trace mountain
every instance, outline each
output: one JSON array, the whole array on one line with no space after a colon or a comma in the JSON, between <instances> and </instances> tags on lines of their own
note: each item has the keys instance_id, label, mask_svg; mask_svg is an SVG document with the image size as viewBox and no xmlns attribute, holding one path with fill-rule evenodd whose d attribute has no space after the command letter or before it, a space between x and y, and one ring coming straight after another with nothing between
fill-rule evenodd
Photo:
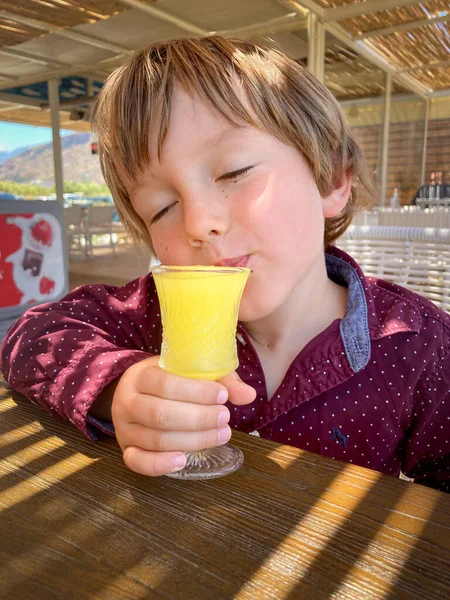
<instances>
[{"instance_id":1,"label":"mountain","mask_svg":"<svg viewBox=\"0 0 450 600\"><path fill-rule=\"evenodd\" d=\"M10 158L11 158L26 151L29 147L22 147L9 151L0 151L0 164L1 164Z\"/></svg>"},{"instance_id":2,"label":"mountain","mask_svg":"<svg viewBox=\"0 0 450 600\"><path fill-rule=\"evenodd\" d=\"M0 166L0 180L5 180L40 184L46 186L54 185L52 142L26 148L23 152L6 160ZM63 165L63 176L66 181L74 181L80 183L87 182L104 184L97 155L92 155L90 147L90 133L75 133L61 138Z\"/></svg>"}]
</instances>

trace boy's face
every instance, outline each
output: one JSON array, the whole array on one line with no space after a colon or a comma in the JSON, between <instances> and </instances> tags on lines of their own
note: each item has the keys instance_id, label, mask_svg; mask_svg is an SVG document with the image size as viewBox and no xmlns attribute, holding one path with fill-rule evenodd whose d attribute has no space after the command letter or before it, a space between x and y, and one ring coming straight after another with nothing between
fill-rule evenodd
<instances>
[{"instance_id":1,"label":"boy's face","mask_svg":"<svg viewBox=\"0 0 450 600\"><path fill-rule=\"evenodd\" d=\"M323 246L324 217L339 213L346 201L330 206L320 195L308 165L297 150L284 144L268 133L246 125L240 128L231 125L197 97L189 95L182 87L175 87L169 127L160 162L154 159L130 192L134 208L147 225L157 257L165 265L191 265L232 264L251 267L252 271L242 299L240 315L241 321L252 321L269 315L298 294L314 288L325 275ZM157 156L157 127L150 132L150 150L152 158Z\"/></svg>"}]
</instances>

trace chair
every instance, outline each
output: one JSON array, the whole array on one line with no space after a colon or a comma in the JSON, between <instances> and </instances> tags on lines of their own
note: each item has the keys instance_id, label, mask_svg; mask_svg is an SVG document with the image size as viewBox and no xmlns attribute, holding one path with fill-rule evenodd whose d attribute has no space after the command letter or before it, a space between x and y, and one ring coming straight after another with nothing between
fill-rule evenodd
<instances>
[{"instance_id":1,"label":"chair","mask_svg":"<svg viewBox=\"0 0 450 600\"><path fill-rule=\"evenodd\" d=\"M387 226L365 226L353 225L335 242L337 246L352 255L367 275L382 278L406 287L428 298L441 308L450 312L450 229L442 228Z\"/></svg>"},{"instance_id":2,"label":"chair","mask_svg":"<svg viewBox=\"0 0 450 600\"><path fill-rule=\"evenodd\" d=\"M93 249L107 247L112 248L113 252L116 252L115 242L113 234L113 227L112 227L114 208L113 206L99 206L89 205L87 212L87 216L85 226L85 232L87 247L87 254L93 255ZM94 245L93 241L95 235L97 244ZM107 237L108 242L101 241ZM100 243L97 242L100 237Z\"/></svg>"},{"instance_id":3,"label":"chair","mask_svg":"<svg viewBox=\"0 0 450 600\"><path fill-rule=\"evenodd\" d=\"M129 233L124 226L122 222L116 219L113 219L112 228L114 243L120 245L132 245L133 241Z\"/></svg>"},{"instance_id":4,"label":"chair","mask_svg":"<svg viewBox=\"0 0 450 600\"><path fill-rule=\"evenodd\" d=\"M67 237L68 251L70 256L77 252L82 252L85 256L87 253L87 240L85 232L85 211L84 207L77 205L64 207L64 224Z\"/></svg>"}]
</instances>

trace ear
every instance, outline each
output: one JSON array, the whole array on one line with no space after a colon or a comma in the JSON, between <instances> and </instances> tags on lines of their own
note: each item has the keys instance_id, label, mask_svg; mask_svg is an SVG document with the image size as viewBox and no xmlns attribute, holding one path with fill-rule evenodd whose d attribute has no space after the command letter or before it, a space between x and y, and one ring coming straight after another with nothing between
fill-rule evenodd
<instances>
[{"instance_id":1,"label":"ear","mask_svg":"<svg viewBox=\"0 0 450 600\"><path fill-rule=\"evenodd\" d=\"M347 171L342 177L334 186L327 196L322 197L322 210L324 218L329 218L337 216L344 208L348 201L350 195L352 180L350 175Z\"/></svg>"}]
</instances>

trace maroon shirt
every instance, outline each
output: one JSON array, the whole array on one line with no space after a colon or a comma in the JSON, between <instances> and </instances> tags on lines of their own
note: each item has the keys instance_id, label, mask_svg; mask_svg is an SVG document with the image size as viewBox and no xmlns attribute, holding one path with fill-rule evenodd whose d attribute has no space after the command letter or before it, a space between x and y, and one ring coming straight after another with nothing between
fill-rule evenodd
<instances>
[{"instance_id":1,"label":"maroon shirt","mask_svg":"<svg viewBox=\"0 0 450 600\"><path fill-rule=\"evenodd\" d=\"M272 399L267 397L264 375L257 353L243 327L238 325L239 376L257 390L256 400L248 406L229 406L231 413L230 427L247 432L258 432L262 437L393 475L402 472L415 481L450 492L450 316L421 296L386 281L365 277L352 258L336 248L330 248L327 257L328 277L349 288L347 312L344 318L335 320L328 328L307 344L292 363ZM0 349L1 368L9 384L45 409L70 421L92 439L97 439L99 430L113 434L113 425L100 422L88 415L89 408L103 388L136 362L159 353L161 344L161 325L158 300L152 276L148 275L119 288L100 285L80 286L57 303L37 306L27 311L9 331Z\"/></svg>"}]
</instances>

